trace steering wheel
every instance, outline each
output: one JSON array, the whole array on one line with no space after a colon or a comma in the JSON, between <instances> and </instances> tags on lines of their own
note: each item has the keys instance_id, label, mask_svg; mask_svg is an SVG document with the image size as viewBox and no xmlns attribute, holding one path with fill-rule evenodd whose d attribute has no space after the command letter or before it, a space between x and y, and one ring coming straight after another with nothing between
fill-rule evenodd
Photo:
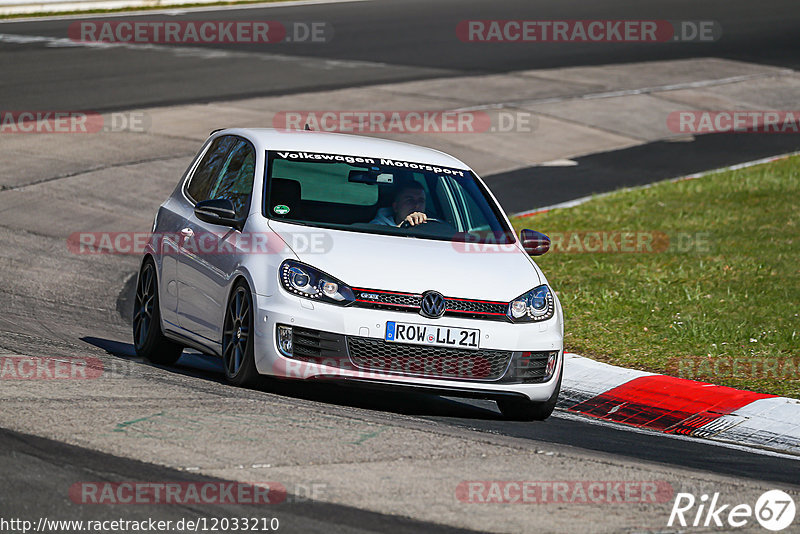
<instances>
[{"instance_id":1,"label":"steering wheel","mask_svg":"<svg viewBox=\"0 0 800 534\"><path fill-rule=\"evenodd\" d=\"M430 223L432 222L450 226L447 222L440 219L434 218L427 218L425 223L423 223L413 226L418 227L424 224ZM404 220L400 225L399 228L408 228L412 227L408 220Z\"/></svg>"}]
</instances>

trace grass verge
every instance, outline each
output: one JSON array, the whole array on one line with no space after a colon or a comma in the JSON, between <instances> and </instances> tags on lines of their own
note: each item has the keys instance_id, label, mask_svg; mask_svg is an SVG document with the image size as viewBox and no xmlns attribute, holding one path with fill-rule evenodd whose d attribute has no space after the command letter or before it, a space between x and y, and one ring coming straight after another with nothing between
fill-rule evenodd
<instances>
[{"instance_id":1,"label":"grass verge","mask_svg":"<svg viewBox=\"0 0 800 534\"><path fill-rule=\"evenodd\" d=\"M617 365L800 399L800 169L800 157L793 157L740 170L714 173L699 179L660 184L644 189L619 191L578 206L513 220L515 227L540 230L553 238L552 251L536 260L558 293L565 312L565 343L567 350Z\"/></svg>"}]
</instances>

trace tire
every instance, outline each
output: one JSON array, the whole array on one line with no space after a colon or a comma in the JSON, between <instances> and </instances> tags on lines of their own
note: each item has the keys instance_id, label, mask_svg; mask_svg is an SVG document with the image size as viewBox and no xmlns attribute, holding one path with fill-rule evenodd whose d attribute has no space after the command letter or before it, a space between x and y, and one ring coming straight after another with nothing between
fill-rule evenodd
<instances>
[{"instance_id":1,"label":"tire","mask_svg":"<svg viewBox=\"0 0 800 534\"><path fill-rule=\"evenodd\" d=\"M497 405L503 415L506 419L520 421L544 421L551 415L555 408L561 387L563 372L563 363L554 392L548 400L543 402L537 402L526 399L512 398L497 399Z\"/></svg>"},{"instance_id":2,"label":"tire","mask_svg":"<svg viewBox=\"0 0 800 534\"><path fill-rule=\"evenodd\" d=\"M227 381L232 385L241 386L250 386L255 384L259 378L254 359L254 313L252 295L248 285L241 280L234 285L225 313L222 340L222 348L223 364Z\"/></svg>"},{"instance_id":3,"label":"tire","mask_svg":"<svg viewBox=\"0 0 800 534\"><path fill-rule=\"evenodd\" d=\"M182 346L165 337L161 329L161 323L158 292L155 264L149 257L144 263L139 273L137 280L132 323L134 346L137 356L143 357L154 363L164 365L173 365L179 358L183 350Z\"/></svg>"}]
</instances>

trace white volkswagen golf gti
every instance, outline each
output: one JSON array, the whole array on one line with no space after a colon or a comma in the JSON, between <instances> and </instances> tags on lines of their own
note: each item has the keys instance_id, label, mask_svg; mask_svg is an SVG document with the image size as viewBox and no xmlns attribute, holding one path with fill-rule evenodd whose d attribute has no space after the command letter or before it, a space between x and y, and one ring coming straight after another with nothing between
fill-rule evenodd
<instances>
[{"instance_id":1,"label":"white volkswagen golf gti","mask_svg":"<svg viewBox=\"0 0 800 534\"><path fill-rule=\"evenodd\" d=\"M535 231L523 230L518 238L490 190L466 164L441 152L399 142L340 134L262 129L229 129L212 133L168 199L159 207L137 280L133 326L136 353L158 364L174 364L186 346L221 358L228 381L237 385L251 384L261 375L303 379L330 379L365 382L386 387L404 386L446 395L495 399L505 417L524 420L545 419L552 413L559 393L563 366L563 319L560 301L531 257L548 251L550 239Z\"/></svg>"}]
</instances>

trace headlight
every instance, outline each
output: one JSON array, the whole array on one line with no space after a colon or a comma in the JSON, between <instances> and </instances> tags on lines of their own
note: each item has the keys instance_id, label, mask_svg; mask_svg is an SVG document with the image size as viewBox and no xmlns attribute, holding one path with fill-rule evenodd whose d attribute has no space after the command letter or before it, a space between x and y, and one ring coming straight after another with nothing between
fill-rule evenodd
<instances>
[{"instance_id":1,"label":"headlight","mask_svg":"<svg viewBox=\"0 0 800 534\"><path fill-rule=\"evenodd\" d=\"M281 285L290 293L313 300L319 300L330 303L346 305L354 301L355 297L350 287L333 277L317 269L293 260L285 260L279 269Z\"/></svg>"},{"instance_id":2,"label":"headlight","mask_svg":"<svg viewBox=\"0 0 800 534\"><path fill-rule=\"evenodd\" d=\"M553 317L555 311L553 294L547 285L541 285L520 296L508 304L507 315L513 322L537 322L547 320Z\"/></svg>"}]
</instances>

